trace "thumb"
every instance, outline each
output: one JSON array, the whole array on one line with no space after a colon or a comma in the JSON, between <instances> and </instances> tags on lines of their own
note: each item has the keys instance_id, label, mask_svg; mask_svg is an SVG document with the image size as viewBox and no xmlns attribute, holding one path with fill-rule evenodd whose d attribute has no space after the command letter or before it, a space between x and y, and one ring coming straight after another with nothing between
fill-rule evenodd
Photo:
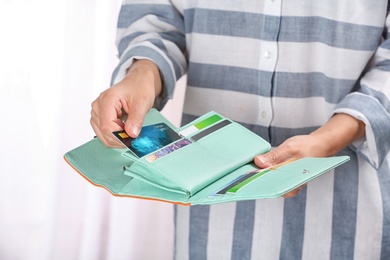
<instances>
[{"instance_id":1,"label":"thumb","mask_svg":"<svg viewBox=\"0 0 390 260\"><path fill-rule=\"evenodd\" d=\"M136 138L139 134L140 132L146 115L149 110L145 107L139 106L137 106L128 111L127 119L125 123L125 130L128 135L133 138Z\"/></svg>"},{"instance_id":2,"label":"thumb","mask_svg":"<svg viewBox=\"0 0 390 260\"><path fill-rule=\"evenodd\" d=\"M255 164L259 167L261 168L265 168L273 166L284 162L289 159L281 150L282 149L275 148L275 149L265 154L259 155L257 155L254 159Z\"/></svg>"},{"instance_id":3,"label":"thumb","mask_svg":"<svg viewBox=\"0 0 390 260\"><path fill-rule=\"evenodd\" d=\"M269 167L278 163L278 155L273 151L271 151L265 154L259 155L257 155L254 159L254 161L257 166L261 168L265 168Z\"/></svg>"}]
</instances>

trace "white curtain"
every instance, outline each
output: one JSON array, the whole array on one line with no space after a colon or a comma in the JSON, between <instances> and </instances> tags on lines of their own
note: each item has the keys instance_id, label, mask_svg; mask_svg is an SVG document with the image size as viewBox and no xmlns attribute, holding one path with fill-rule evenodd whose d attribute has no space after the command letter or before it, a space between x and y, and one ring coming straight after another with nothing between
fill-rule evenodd
<instances>
[{"instance_id":1,"label":"white curtain","mask_svg":"<svg viewBox=\"0 0 390 260\"><path fill-rule=\"evenodd\" d=\"M171 259L173 242L173 208L171 204L111 196L106 190L93 186L74 171L62 158L65 152L91 139L94 135L89 123L90 104L109 84L111 73L117 61L114 43L116 22L121 0L115 0L0 0L0 178L0 259ZM162 112L178 126L180 118L184 80L183 78L172 102Z\"/></svg>"}]
</instances>

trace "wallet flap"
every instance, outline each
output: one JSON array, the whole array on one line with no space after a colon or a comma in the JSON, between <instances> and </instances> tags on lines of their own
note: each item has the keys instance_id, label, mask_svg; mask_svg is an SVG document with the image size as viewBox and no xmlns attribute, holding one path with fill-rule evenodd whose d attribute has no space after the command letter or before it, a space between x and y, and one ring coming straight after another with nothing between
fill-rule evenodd
<instances>
[{"instance_id":1,"label":"wallet flap","mask_svg":"<svg viewBox=\"0 0 390 260\"><path fill-rule=\"evenodd\" d=\"M95 185L104 187L112 193L117 195L132 179L132 177L123 174L125 166L129 166L133 163L135 158L130 155L126 156L122 156L122 154L127 154L127 149L115 149L104 146L98 138L94 138L86 143L68 152L64 155L64 159L78 172L89 181ZM164 122L174 129L177 128L171 123L155 109L151 109L146 116L144 120L144 125L155 124L155 123Z\"/></svg>"},{"instance_id":2,"label":"wallet flap","mask_svg":"<svg viewBox=\"0 0 390 260\"><path fill-rule=\"evenodd\" d=\"M256 178L235 192L227 192L223 195L215 194L228 183L240 176L259 169L253 164L247 164L233 172L223 179L207 187L189 199L192 205L205 204L212 204L233 201L260 199L279 197L293 190L315 178L333 169L349 160L349 156L337 156L325 158L305 158L288 163L279 167L274 168L270 167L270 170Z\"/></svg>"},{"instance_id":3,"label":"wallet flap","mask_svg":"<svg viewBox=\"0 0 390 260\"><path fill-rule=\"evenodd\" d=\"M113 194L117 194L132 178L123 174L123 166L131 163L125 157L121 156L123 149L114 149L105 147L98 138L96 138L66 153L64 157L66 161L84 177L92 183L98 186L101 186L107 189Z\"/></svg>"}]
</instances>

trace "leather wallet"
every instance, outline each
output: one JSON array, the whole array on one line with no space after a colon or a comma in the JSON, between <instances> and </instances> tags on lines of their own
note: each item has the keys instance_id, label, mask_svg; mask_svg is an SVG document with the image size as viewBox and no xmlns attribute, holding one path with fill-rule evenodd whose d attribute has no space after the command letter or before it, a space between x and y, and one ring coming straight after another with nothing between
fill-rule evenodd
<instances>
[{"instance_id":1,"label":"leather wallet","mask_svg":"<svg viewBox=\"0 0 390 260\"><path fill-rule=\"evenodd\" d=\"M65 160L79 173L94 185L103 187L114 195L157 200L179 204L189 205L210 204L244 200L271 198L278 197L294 189L349 160L349 156L339 156L323 158L304 158L265 169L260 169L252 162L255 156L270 151L271 147L269 143L262 138L238 123L212 111L200 117L181 128L177 128L156 110L151 108L145 119L144 126L149 126L155 124L164 123L179 134L180 138L188 141L185 146L172 148L170 144L142 157L137 156L127 148L119 149L105 147L97 137L68 152L64 156Z\"/></svg>"}]
</instances>

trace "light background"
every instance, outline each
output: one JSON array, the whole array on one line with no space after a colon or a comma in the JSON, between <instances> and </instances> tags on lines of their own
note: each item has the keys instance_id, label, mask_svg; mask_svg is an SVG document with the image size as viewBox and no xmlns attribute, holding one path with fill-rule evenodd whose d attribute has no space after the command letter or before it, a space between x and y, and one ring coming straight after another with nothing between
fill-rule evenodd
<instances>
[{"instance_id":1,"label":"light background","mask_svg":"<svg viewBox=\"0 0 390 260\"><path fill-rule=\"evenodd\" d=\"M40 0L0 0L0 183L0 259L170 259L172 255L173 233L173 208L170 204L125 198L116 198L103 189L93 186L74 171L63 159L63 154L95 136L89 124L90 103L109 86L111 73L117 62L114 43L116 22L121 0L60 0L56 1ZM184 78L179 81L173 101L169 102L163 112L174 124L179 125L185 82Z\"/></svg>"}]
</instances>

